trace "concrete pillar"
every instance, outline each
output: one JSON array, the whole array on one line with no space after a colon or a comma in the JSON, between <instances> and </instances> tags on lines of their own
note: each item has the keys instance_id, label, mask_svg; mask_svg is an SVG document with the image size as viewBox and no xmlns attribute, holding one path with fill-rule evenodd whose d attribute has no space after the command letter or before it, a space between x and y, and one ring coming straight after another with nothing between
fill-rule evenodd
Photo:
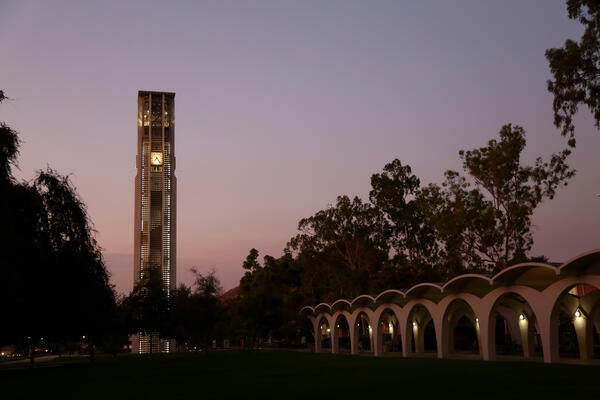
<instances>
[{"instance_id":1,"label":"concrete pillar","mask_svg":"<svg viewBox=\"0 0 600 400\"><path fill-rule=\"evenodd\" d=\"M449 329L449 325L446 318L441 315L434 321L439 321L435 326L436 330L437 352L438 358L447 358L449 354L449 348L450 340L449 338L450 334Z\"/></svg>"},{"instance_id":2,"label":"concrete pillar","mask_svg":"<svg viewBox=\"0 0 600 400\"><path fill-rule=\"evenodd\" d=\"M522 347L523 355L524 359L530 359L533 355L533 335L532 322L528 316L523 313L519 313L518 318L518 323L519 335Z\"/></svg>"},{"instance_id":3,"label":"concrete pillar","mask_svg":"<svg viewBox=\"0 0 600 400\"><path fill-rule=\"evenodd\" d=\"M588 360L593 359L593 328L592 324L588 324L587 318L580 309L577 309L573 318L573 324L575 328L577 337L580 357L581 360Z\"/></svg>"},{"instance_id":4,"label":"concrete pillar","mask_svg":"<svg viewBox=\"0 0 600 400\"><path fill-rule=\"evenodd\" d=\"M487 343L488 347L487 352L488 356L487 360L492 360L492 361L497 359L496 336L496 330L497 324L496 317L495 313L491 312L488 320L487 329L488 330L487 337Z\"/></svg>"},{"instance_id":5,"label":"concrete pillar","mask_svg":"<svg viewBox=\"0 0 600 400\"><path fill-rule=\"evenodd\" d=\"M412 331L413 329L413 335L415 343L415 352L418 356L422 356L424 353L424 331L425 327L422 323L421 325L417 322L413 322Z\"/></svg>"},{"instance_id":6,"label":"concrete pillar","mask_svg":"<svg viewBox=\"0 0 600 400\"><path fill-rule=\"evenodd\" d=\"M374 348L374 330L370 320L369 321L369 322L367 330L368 332L370 349L369 350L374 353L375 353Z\"/></svg>"},{"instance_id":7,"label":"concrete pillar","mask_svg":"<svg viewBox=\"0 0 600 400\"><path fill-rule=\"evenodd\" d=\"M558 318L552 316L552 310L539 309L541 310L536 314L539 327L539 333L542 341L543 357L544 362L547 363L558 362L560 357L559 356L558 325L559 325Z\"/></svg>"},{"instance_id":8,"label":"concrete pillar","mask_svg":"<svg viewBox=\"0 0 600 400\"><path fill-rule=\"evenodd\" d=\"M317 318L313 320L314 335L315 348L315 352L321 352L322 348L321 337L320 322L320 318Z\"/></svg>"},{"instance_id":9,"label":"concrete pillar","mask_svg":"<svg viewBox=\"0 0 600 400\"><path fill-rule=\"evenodd\" d=\"M404 357L410 357L414 355L413 347L412 345L415 340L415 335L412 323L414 319L414 315L413 318L407 321L405 329L403 349L403 353Z\"/></svg>"},{"instance_id":10,"label":"concrete pillar","mask_svg":"<svg viewBox=\"0 0 600 400\"><path fill-rule=\"evenodd\" d=\"M492 334L490 334L490 322L489 318L485 318L477 320L476 317L475 324L477 334L477 338L479 346L479 352L483 359L484 360L495 360L495 352L492 353L493 347L492 341L494 338Z\"/></svg>"},{"instance_id":11,"label":"concrete pillar","mask_svg":"<svg viewBox=\"0 0 600 400\"><path fill-rule=\"evenodd\" d=\"M379 357L383 355L382 335L382 331L381 324L378 320L377 322L371 325L370 333L371 339L371 348L375 357Z\"/></svg>"},{"instance_id":12,"label":"concrete pillar","mask_svg":"<svg viewBox=\"0 0 600 400\"><path fill-rule=\"evenodd\" d=\"M353 321L349 321L349 330L350 338L351 350L351 354L355 355L358 354L358 331L356 328L356 323L357 323L356 319Z\"/></svg>"},{"instance_id":13,"label":"concrete pillar","mask_svg":"<svg viewBox=\"0 0 600 400\"><path fill-rule=\"evenodd\" d=\"M331 350L332 354L336 354L339 353L339 339L338 341L339 335L339 329L335 323L335 321L330 330Z\"/></svg>"}]
</instances>

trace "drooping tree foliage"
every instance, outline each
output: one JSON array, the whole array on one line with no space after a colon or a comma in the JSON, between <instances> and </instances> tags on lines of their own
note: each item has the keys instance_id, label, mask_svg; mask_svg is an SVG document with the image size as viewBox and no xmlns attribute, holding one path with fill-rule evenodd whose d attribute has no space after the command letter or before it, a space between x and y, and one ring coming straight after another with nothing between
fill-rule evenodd
<instances>
[{"instance_id":1,"label":"drooping tree foliage","mask_svg":"<svg viewBox=\"0 0 600 400\"><path fill-rule=\"evenodd\" d=\"M580 105L586 106L592 113L595 120L596 127L600 128L600 0L567 0L568 18L579 21L585 28L584 32L579 42L570 39L566 40L563 47L546 49L546 55L553 78L548 81L548 89L554 96L553 104L554 118L555 125L560 128L563 136L568 136L568 145L575 148L574 124L573 119L577 112Z\"/></svg>"},{"instance_id":2,"label":"drooping tree foliage","mask_svg":"<svg viewBox=\"0 0 600 400\"><path fill-rule=\"evenodd\" d=\"M0 332L0 341L5 343L27 344L26 337L34 338L31 342L41 335L39 331L50 324L46 321L48 303L43 299L49 294L48 287L44 284L52 271L44 266L47 245L39 240L41 223L40 216L44 213L41 199L32 186L21 182L17 182L12 173L12 167L17 165L20 144L17 132L2 122L0 128L0 194L0 218L5 226L0 231L0 250L3 255L3 261L0 265L4 289L0 291L0 313L4 319L3 328ZM0 101L6 100L5 94L0 92Z\"/></svg>"},{"instance_id":3,"label":"drooping tree foliage","mask_svg":"<svg viewBox=\"0 0 600 400\"><path fill-rule=\"evenodd\" d=\"M75 189L68 178L60 175L54 170L40 171L34 182L35 191L41 196L44 212L42 216L43 225L41 226L43 239L49 247L49 267L54 272L58 271L61 278L53 287L55 300L63 312L55 316L59 322L65 329L64 335L81 328L91 341L96 334L105 333L106 324L113 316L115 304L114 295L104 263L102 254L93 234L93 228L87 214L86 206L77 195ZM78 300L74 303L73 296Z\"/></svg>"},{"instance_id":4,"label":"drooping tree foliage","mask_svg":"<svg viewBox=\"0 0 600 400\"><path fill-rule=\"evenodd\" d=\"M16 131L9 127L3 120L0 124L0 184L5 185L10 183L14 183L14 178L12 174L12 167L16 166L19 153L20 142ZM0 89L0 104L7 99L3 91Z\"/></svg>"},{"instance_id":5,"label":"drooping tree foliage","mask_svg":"<svg viewBox=\"0 0 600 400\"><path fill-rule=\"evenodd\" d=\"M18 182L12 174L12 167L16 165L19 147L18 134L2 122L0 129L0 217L4 224L0 238L0 251L3 255L3 261L0 265L4 286L0 294L0 312L5 322L0 333L0 340L4 343L22 344L27 342L33 362L33 351L41 337L45 337L45 343L65 343L86 336L93 351L95 340L108 334L115 311L115 298L85 205L78 196L69 179L50 169L39 172L33 182ZM4 94L0 92L0 100L5 100Z\"/></svg>"}]
</instances>

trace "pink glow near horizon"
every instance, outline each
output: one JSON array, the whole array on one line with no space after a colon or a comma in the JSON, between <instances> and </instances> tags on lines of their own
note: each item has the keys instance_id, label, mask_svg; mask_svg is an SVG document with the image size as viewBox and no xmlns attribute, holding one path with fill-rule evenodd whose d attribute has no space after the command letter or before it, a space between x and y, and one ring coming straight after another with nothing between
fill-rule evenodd
<instances>
[{"instance_id":1,"label":"pink glow near horizon","mask_svg":"<svg viewBox=\"0 0 600 400\"><path fill-rule=\"evenodd\" d=\"M339 194L368 196L370 176L396 157L410 165L423 184L442 181L445 169L461 169L457 151L482 146L508 121L523 126L528 134L528 160L560 150L566 142L552 125L551 98L545 87L549 74L543 51L561 45L566 38L579 38L580 26L567 19L564 0L482 2L381 2L338 1L172 2L161 4L142 2L0 2L1 87L12 100L0 106L0 118L20 132L22 140L19 177L29 180L38 169L50 166L71 177L88 208L118 292L128 292L132 284L133 201L136 143L136 98L138 89L176 91L176 145L178 189L178 281L191 284L190 266L205 272L214 269L226 290L236 285L242 274L241 264L251 247L278 257L301 219L334 202ZM600 136L585 111L577 122L577 147L570 162L579 172L572 182L536 212L533 256L543 254L558 262L596 247L600 216L600 169L596 167Z\"/></svg>"}]
</instances>

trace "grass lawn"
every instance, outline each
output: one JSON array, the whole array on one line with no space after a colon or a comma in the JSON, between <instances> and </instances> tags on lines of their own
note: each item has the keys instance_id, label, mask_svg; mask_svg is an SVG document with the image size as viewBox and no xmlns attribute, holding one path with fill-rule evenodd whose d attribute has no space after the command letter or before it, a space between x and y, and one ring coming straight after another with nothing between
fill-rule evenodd
<instances>
[{"instance_id":1,"label":"grass lawn","mask_svg":"<svg viewBox=\"0 0 600 400\"><path fill-rule=\"evenodd\" d=\"M116 357L98 357L92 365L85 358L59 359L43 364L32 371L12 367L0 369L0 399L27 399L40 398L63 399L230 399L345 399L369 398L374 399L430 399L436 397L471 399L566 399L573 398L600 399L600 366L587 366L525 362L386 358L279 351L222 351L206 354L184 354L145 356L123 355Z\"/></svg>"}]
</instances>

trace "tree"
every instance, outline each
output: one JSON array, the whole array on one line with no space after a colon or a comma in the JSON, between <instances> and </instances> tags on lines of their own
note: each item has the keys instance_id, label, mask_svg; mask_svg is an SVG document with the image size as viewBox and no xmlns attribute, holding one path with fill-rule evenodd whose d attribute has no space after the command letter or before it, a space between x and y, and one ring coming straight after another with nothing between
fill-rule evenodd
<instances>
[{"instance_id":1,"label":"tree","mask_svg":"<svg viewBox=\"0 0 600 400\"><path fill-rule=\"evenodd\" d=\"M30 367L33 367L34 351L37 339L49 333L49 329L54 326L51 322L53 294L51 288L58 277L51 274L53 268L48 262L48 247L46 242L40 239L40 218L45 212L39 195L32 186L21 183L14 183L5 186L0 197L0 212L4 226L0 233L0 251L4 258L0 266L3 288L0 292L0 313L6 321L12 321L0 330L0 342L22 345L28 349L30 356Z\"/></svg>"},{"instance_id":2,"label":"tree","mask_svg":"<svg viewBox=\"0 0 600 400\"><path fill-rule=\"evenodd\" d=\"M214 338L216 326L220 315L219 298L222 293L222 288L220 282L216 276L214 270L204 275L195 268L191 268L192 272L195 276L194 285L194 291L192 297L194 305L194 311L198 319L195 331L196 336L206 353L210 346L210 340Z\"/></svg>"},{"instance_id":3,"label":"tree","mask_svg":"<svg viewBox=\"0 0 600 400\"><path fill-rule=\"evenodd\" d=\"M129 326L132 332L146 334L149 339L149 352L152 356L155 339L160 339L160 334L169 331L169 299L163 284L162 277L159 268L158 267L148 268L141 274L141 278L134 286L134 288L126 300L129 313ZM158 332L159 337L155 338Z\"/></svg>"},{"instance_id":4,"label":"tree","mask_svg":"<svg viewBox=\"0 0 600 400\"><path fill-rule=\"evenodd\" d=\"M282 313L283 292L284 288L277 284L277 280L275 268L275 259L267 255L264 259L264 267L258 262L259 252L254 248L252 248L242 267L247 270L240 281L240 296L241 300L240 311L245 327L246 342L250 340L258 344L267 336L272 336L274 331L279 327L282 321Z\"/></svg>"},{"instance_id":5,"label":"tree","mask_svg":"<svg viewBox=\"0 0 600 400\"><path fill-rule=\"evenodd\" d=\"M243 269L251 272L261 268L260 264L258 261L259 253L257 249L253 248L252 248L249 253L242 265Z\"/></svg>"},{"instance_id":6,"label":"tree","mask_svg":"<svg viewBox=\"0 0 600 400\"><path fill-rule=\"evenodd\" d=\"M116 305L115 297L104 263L101 251L94 237L92 224L87 214L86 206L77 194L68 177L62 176L50 169L40 171L32 186L40 197L44 211L40 216L40 228L39 237L45 245L46 257L46 267L51 275L56 275L59 279L48 277L46 284L51 281L52 301L45 300L45 304L51 304L53 309L51 313L55 328L54 335L68 338L77 332L77 340L83 334L88 342L93 359L94 341L105 333L110 320L115 317Z\"/></svg>"},{"instance_id":7,"label":"tree","mask_svg":"<svg viewBox=\"0 0 600 400\"><path fill-rule=\"evenodd\" d=\"M554 80L548 80L548 89L553 95L554 124L560 128L563 136L568 136L568 145L574 148L576 144L573 119L578 110L579 105L587 106L594 116L596 128L600 128L600 0L567 0L568 18L577 20L586 27L580 41L566 40L563 47L547 49L545 54Z\"/></svg>"},{"instance_id":8,"label":"tree","mask_svg":"<svg viewBox=\"0 0 600 400\"><path fill-rule=\"evenodd\" d=\"M5 185L14 183L14 178L12 175L12 167L16 165L19 152L20 143L17 132L12 129L2 121L0 123L0 185L5 186ZM2 90L0 90L0 104L7 99Z\"/></svg>"},{"instance_id":9,"label":"tree","mask_svg":"<svg viewBox=\"0 0 600 400\"><path fill-rule=\"evenodd\" d=\"M0 233L0 251L3 255L3 261L0 265L4 289L0 291L0 313L6 321L13 321L8 328L0 330L0 343L17 343L28 335L29 329L25 326L25 322L32 318L30 297L22 290L30 286L37 281L31 279L36 275L28 266L38 267L39 263L37 245L34 241L38 227L37 218L41 212L39 199L35 192L27 185L16 183L12 173L12 167L16 165L20 143L17 132L4 123L0 121L0 194L0 218L3 222L4 226ZM0 103L7 99L3 91L0 91Z\"/></svg>"},{"instance_id":10,"label":"tree","mask_svg":"<svg viewBox=\"0 0 600 400\"><path fill-rule=\"evenodd\" d=\"M172 336L176 338L179 345L184 348L203 348L206 352L210 346L210 340L215 337L215 331L220 315L220 305L219 300L222 290L220 283L213 270L205 275L201 273L195 268L190 269L196 278L191 288L182 284L173 292L170 303L172 307L170 311Z\"/></svg>"},{"instance_id":11,"label":"tree","mask_svg":"<svg viewBox=\"0 0 600 400\"><path fill-rule=\"evenodd\" d=\"M446 179L442 186L431 184L421 189L417 194L417 200L429 226L433 227L436 240L438 244L438 256L436 268L441 274L440 279L446 281L462 273L473 272L486 272L486 264L482 257L481 249L486 249L498 241L498 231L489 228L495 225L495 212L490 202L486 200L482 192L476 188L472 188L467 179L454 171L447 171L445 175Z\"/></svg>"},{"instance_id":12,"label":"tree","mask_svg":"<svg viewBox=\"0 0 600 400\"><path fill-rule=\"evenodd\" d=\"M491 139L486 147L460 152L464 171L473 179L475 187L457 172L447 171L444 189L431 185L420 195L431 204L429 217L436 229L438 239L445 244L446 255L458 258L455 262L476 270L483 268L491 272L496 272L512 264L525 260L533 242L531 231L531 218L534 211L544 199L553 199L559 186L566 185L576 172L565 163L569 150L552 155L549 161L537 158L534 166L522 166L520 156L526 145L525 132L522 128L508 124L499 131L500 140Z\"/></svg>"},{"instance_id":13,"label":"tree","mask_svg":"<svg viewBox=\"0 0 600 400\"><path fill-rule=\"evenodd\" d=\"M87 214L86 206L77 194L75 189L68 177L62 176L52 170L40 171L34 182L34 188L41 197L44 208L42 232L52 252L56 270L62 270L62 278L59 286L54 288L60 293L70 293L62 299L61 308L64 312L65 325L68 321L76 321L80 329L87 330L89 336L102 326L115 305L115 298L104 263L101 251L94 237L92 224ZM76 290L77 304L72 304L72 292Z\"/></svg>"},{"instance_id":14,"label":"tree","mask_svg":"<svg viewBox=\"0 0 600 400\"><path fill-rule=\"evenodd\" d=\"M0 341L16 343L28 336L32 366L36 341L43 336L56 341L75 336L80 338L83 332L92 340L103 332L109 318L113 316L115 301L100 249L95 240L92 224L88 217L85 205L79 198L69 179L50 169L39 172L33 183L17 182L12 175L12 167L16 165L19 147L18 135L4 123L0 123L0 212L4 227L0 236L0 250L3 255L3 262L0 266L4 287L0 294L1 313L11 324L0 333ZM0 102L6 99L4 93L0 91Z\"/></svg>"},{"instance_id":15,"label":"tree","mask_svg":"<svg viewBox=\"0 0 600 400\"><path fill-rule=\"evenodd\" d=\"M372 285L375 281L373 278L377 271L386 260L389 249L385 238L384 225L381 214L369 203L364 203L359 197L338 196L336 205L317 212L313 216L299 220L298 229L301 233L297 235L288 242L287 250L290 254L294 254L306 264L319 265L319 270L315 271L321 281L329 285L325 290L324 296L336 298L356 296L360 293L376 290Z\"/></svg>"},{"instance_id":16,"label":"tree","mask_svg":"<svg viewBox=\"0 0 600 400\"><path fill-rule=\"evenodd\" d=\"M240 281L240 301L238 305L239 317L242 321L245 328L243 333L245 337L259 344L265 337L268 342L272 339L278 339L293 342L297 333L297 326L298 311L303 303L299 298L300 272L297 262L292 258L291 254L286 252L282 257L277 258L267 255L263 257L263 266L257 261L258 253L257 249L251 249L248 259L254 259L254 268L250 271L246 272Z\"/></svg>"},{"instance_id":17,"label":"tree","mask_svg":"<svg viewBox=\"0 0 600 400\"><path fill-rule=\"evenodd\" d=\"M172 292L171 299L172 308L170 317L171 321L172 335L176 340L178 351L186 350L190 347L193 334L193 327L192 323L196 317L192 302L192 291L190 287L182 283Z\"/></svg>"},{"instance_id":18,"label":"tree","mask_svg":"<svg viewBox=\"0 0 600 400\"><path fill-rule=\"evenodd\" d=\"M420 180L413 173L409 165L402 165L400 160L396 159L384 166L383 172L371 176L371 184L370 199L376 209L383 214L386 230L386 236L389 245L393 252L393 264L399 269L403 269L403 274L407 281L403 284L408 285L424 280L422 274L436 261L437 249L432 229L427 224L419 203L414 196L420 189Z\"/></svg>"}]
</instances>

